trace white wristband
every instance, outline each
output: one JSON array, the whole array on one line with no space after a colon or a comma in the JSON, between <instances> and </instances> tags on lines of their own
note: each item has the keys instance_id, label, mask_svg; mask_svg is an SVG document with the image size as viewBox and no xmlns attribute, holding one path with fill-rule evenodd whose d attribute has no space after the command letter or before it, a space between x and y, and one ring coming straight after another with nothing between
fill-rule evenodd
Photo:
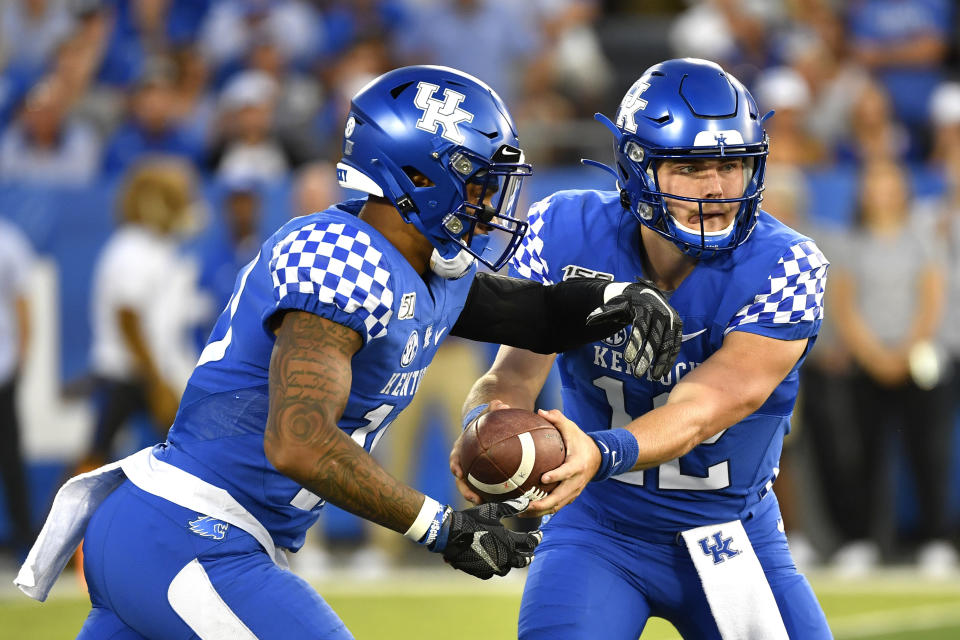
<instances>
[{"instance_id":1,"label":"white wristband","mask_svg":"<svg viewBox=\"0 0 960 640\"><path fill-rule=\"evenodd\" d=\"M441 507L440 503L429 496L425 496L423 504L415 520L404 534L404 536L418 543L429 530L430 526Z\"/></svg>"}]
</instances>

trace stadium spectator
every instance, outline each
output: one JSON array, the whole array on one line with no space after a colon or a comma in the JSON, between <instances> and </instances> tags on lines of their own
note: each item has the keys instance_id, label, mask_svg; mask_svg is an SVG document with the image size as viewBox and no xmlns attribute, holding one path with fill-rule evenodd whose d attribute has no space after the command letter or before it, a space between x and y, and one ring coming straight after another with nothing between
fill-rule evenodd
<instances>
[{"instance_id":1,"label":"stadium spectator","mask_svg":"<svg viewBox=\"0 0 960 640\"><path fill-rule=\"evenodd\" d=\"M191 244L190 252L195 255L199 265L199 278L198 283L201 293L211 296L210 315L202 325L200 348L205 344L216 317L226 305L233 291L237 273L256 256L262 242L261 223L263 217L262 186L256 178L237 175L223 177L216 186L219 197L219 204L207 227Z\"/></svg>"},{"instance_id":2,"label":"stadium spectator","mask_svg":"<svg viewBox=\"0 0 960 640\"><path fill-rule=\"evenodd\" d=\"M943 367L944 377L948 377L949 391L952 407L950 411L954 425L960 416L960 146L944 147L945 156L940 158L938 166L943 172L948 186L942 196L927 204L928 226L925 231L943 242L946 259L946 299L944 317L938 341L944 350L944 356L948 360ZM928 573L939 575L957 569L956 549L945 545L931 545L919 558L919 566ZM957 514L948 510L946 514L948 534L945 539L956 541L958 532ZM956 457L956 448L948 463L947 478L954 478L955 470L960 462ZM955 427L950 430L955 439L957 435ZM946 440L949 446L951 435Z\"/></svg>"},{"instance_id":3,"label":"stadium spectator","mask_svg":"<svg viewBox=\"0 0 960 640\"><path fill-rule=\"evenodd\" d=\"M299 149L275 133L274 116L278 87L273 78L261 71L245 71L233 77L225 87L220 97L217 133L207 163L220 176L243 175L257 178L265 182L274 182L284 179L291 169L311 158L298 155Z\"/></svg>"},{"instance_id":4,"label":"stadium spectator","mask_svg":"<svg viewBox=\"0 0 960 640\"><path fill-rule=\"evenodd\" d=\"M522 640L594 637L601 627L605 638L638 638L651 615L667 618L685 638L831 638L826 619L806 579L796 571L785 537L774 487L783 438L789 431L797 390L797 370L820 327L827 261L814 242L759 211L768 144L754 100L742 85L713 62L687 58L666 61L648 68L624 96L614 120L605 122L614 135L614 173L621 191L575 190L557 192L530 207L527 236L511 263L511 274L546 284L562 281L574 273L612 279L645 277L666 293L683 320L683 341L676 364L638 377L626 363L634 346L619 335L553 356L502 346L492 367L474 386L464 405L467 423L495 401L530 410L556 358L563 380L563 408L572 421L556 410L540 414L560 429L568 451L564 465L543 475L543 482L561 482L546 498L530 504L532 515L552 514L528 576L520 608L519 635ZM450 458L462 494L473 502L479 497L462 481L456 446ZM734 583L726 568L739 573Z\"/></svg>"},{"instance_id":5,"label":"stadium spectator","mask_svg":"<svg viewBox=\"0 0 960 640\"><path fill-rule=\"evenodd\" d=\"M854 415L851 399L851 357L837 335L833 308L826 304L819 334L800 371L800 384L793 430L785 440L780 474L776 484L792 555L800 568L816 565L835 538L848 539L856 510L851 503L857 497L850 492L833 490L834 485L846 486L859 481L857 465L847 463L860 455L855 430L850 428ZM835 224L831 226L811 217L807 177L797 167L771 165L766 168L763 208L780 221L814 239L826 256L834 256L842 247L843 231Z\"/></svg>"},{"instance_id":6,"label":"stadium spectator","mask_svg":"<svg viewBox=\"0 0 960 640\"><path fill-rule=\"evenodd\" d=\"M0 136L0 180L36 183L81 185L91 182L97 175L100 162L101 142L92 127L81 120L68 117L61 85L54 80L45 80L31 89L17 117Z\"/></svg>"},{"instance_id":7,"label":"stadium spectator","mask_svg":"<svg viewBox=\"0 0 960 640\"><path fill-rule=\"evenodd\" d=\"M303 166L296 174L293 187L293 217L321 211L331 202L344 199L336 179L336 170L333 164L325 162L315 162Z\"/></svg>"},{"instance_id":8,"label":"stadium spectator","mask_svg":"<svg viewBox=\"0 0 960 640\"><path fill-rule=\"evenodd\" d=\"M848 24L851 52L856 61L874 73L891 99L895 117L907 126L913 139L912 143L922 155L929 143L926 122L931 92L943 78L954 9L949 0L862 0L851 4L848 10Z\"/></svg>"},{"instance_id":9,"label":"stadium spectator","mask_svg":"<svg viewBox=\"0 0 960 640\"><path fill-rule=\"evenodd\" d=\"M68 9L66 0L19 0L5 3L0 7L0 59L7 59L10 65L37 74L42 73L57 46L70 34L74 26L72 14Z\"/></svg>"},{"instance_id":10,"label":"stadium spectator","mask_svg":"<svg viewBox=\"0 0 960 640\"><path fill-rule=\"evenodd\" d=\"M865 571L881 559L896 559L899 545L894 487L897 450L905 451L916 487L915 502L918 508L916 534L922 553L943 548L942 540L948 533L949 464L952 422L950 393L932 347L943 318L945 290L943 257L934 234L924 233L911 216L913 203L906 171L900 164L878 158L862 168L856 224L849 237L836 247L831 298L837 332L856 365L853 382L854 420L860 456L843 460L856 480L844 488L854 496L849 505L850 528L856 527L855 533L833 556L838 567L850 572Z\"/></svg>"},{"instance_id":11,"label":"stadium spectator","mask_svg":"<svg viewBox=\"0 0 960 640\"><path fill-rule=\"evenodd\" d=\"M669 40L673 53L678 56L688 56L715 60L749 86L753 83L756 74L762 69L776 64L775 52L771 50L770 44L772 27L783 18L784 3L774 2L752 2L748 0L694 0L689 8L679 15L670 27Z\"/></svg>"},{"instance_id":12,"label":"stadium spectator","mask_svg":"<svg viewBox=\"0 0 960 640\"><path fill-rule=\"evenodd\" d=\"M313 119L320 106L322 98L319 85L313 77L296 69L286 60L284 50L277 42L264 38L254 43L247 59L247 67L252 70L262 72L270 76L276 84L276 97L273 120L277 135L292 145L297 145L296 157L312 157L318 156L318 143L314 140Z\"/></svg>"},{"instance_id":13,"label":"stadium spectator","mask_svg":"<svg viewBox=\"0 0 960 640\"><path fill-rule=\"evenodd\" d=\"M540 97L555 92L569 99L576 114L592 115L600 105L610 87L612 79L612 67L605 55L594 26L600 14L600 3L595 0L542 0L533 4L537 7L536 15L543 33L543 47L526 76L524 89L526 94ZM539 88L535 83L544 83Z\"/></svg>"},{"instance_id":14,"label":"stadium spectator","mask_svg":"<svg viewBox=\"0 0 960 640\"><path fill-rule=\"evenodd\" d=\"M930 105L930 125L932 129L934 142L930 157L931 162L935 165L947 165L952 162L953 149L960 148L960 81L951 81L940 84L931 96Z\"/></svg>"},{"instance_id":15,"label":"stadium spectator","mask_svg":"<svg viewBox=\"0 0 960 640\"><path fill-rule=\"evenodd\" d=\"M92 284L92 323L91 369L97 381L95 396L98 412L94 438L80 466L89 469L110 460L119 453L114 448L117 433L131 416L146 410L157 433L163 436L172 423L183 388L196 357L192 331L206 309L199 305L193 288L197 277L192 264L179 254L179 237L192 223L192 209L195 205L194 176L189 166L177 159L147 159L130 169L119 196L119 225L99 254Z\"/></svg>"},{"instance_id":16,"label":"stadium spectator","mask_svg":"<svg viewBox=\"0 0 960 640\"><path fill-rule=\"evenodd\" d=\"M98 74L98 81L119 89L127 88L137 83L149 70L151 63L155 58L169 56L174 48L194 41L212 0L101 0L102 10L112 25Z\"/></svg>"},{"instance_id":17,"label":"stadium spectator","mask_svg":"<svg viewBox=\"0 0 960 640\"><path fill-rule=\"evenodd\" d=\"M176 95L174 88L173 69L169 60L158 58L145 70L130 98L127 117L109 141L106 149L103 168L105 175L113 177L124 172L144 155L170 155L182 157L197 167L201 164L204 151L202 140L195 138L196 134L183 126L178 119Z\"/></svg>"},{"instance_id":18,"label":"stadium spectator","mask_svg":"<svg viewBox=\"0 0 960 640\"><path fill-rule=\"evenodd\" d=\"M805 118L805 128L818 142L828 155L822 164L828 164L833 158L837 141L845 137L851 126L851 114L855 101L870 80L868 72L845 56L837 52L817 33L798 31L790 36L789 45L785 47L785 61L804 78L811 95Z\"/></svg>"},{"instance_id":19,"label":"stadium spectator","mask_svg":"<svg viewBox=\"0 0 960 640\"><path fill-rule=\"evenodd\" d=\"M206 16L197 41L204 55L208 59L216 74L228 75L239 67L257 42L264 40L275 42L281 48L284 59L298 66L306 66L322 51L326 36L315 6L301 0L224 0L215 4Z\"/></svg>"},{"instance_id":20,"label":"stadium spectator","mask_svg":"<svg viewBox=\"0 0 960 640\"><path fill-rule=\"evenodd\" d=\"M544 46L542 29L532 3L521 3L508 0L454 0L450 2L434 1L410 5L410 26L396 34L395 51L399 58L408 63L449 65L482 78L511 104L523 97L529 66ZM470 46L464 46L464 34L469 34Z\"/></svg>"},{"instance_id":21,"label":"stadium spectator","mask_svg":"<svg viewBox=\"0 0 960 640\"><path fill-rule=\"evenodd\" d=\"M390 51L383 39L375 35L368 35L353 42L327 67L319 71L324 98L322 106L315 119L316 139L328 142L324 145L328 150L321 156L333 159L340 150L334 146L341 135L342 115L348 110L351 98L370 81L392 67Z\"/></svg>"},{"instance_id":22,"label":"stadium spectator","mask_svg":"<svg viewBox=\"0 0 960 640\"><path fill-rule=\"evenodd\" d=\"M858 165L874 159L897 161L908 159L912 154L912 139L908 132L900 122L896 120L891 111L890 99L883 86L875 82L869 82L862 86L853 103L846 135L840 139L835 148L836 162L843 164Z\"/></svg>"},{"instance_id":23,"label":"stadium spectator","mask_svg":"<svg viewBox=\"0 0 960 640\"><path fill-rule=\"evenodd\" d=\"M806 168L814 166L823 161L825 153L818 140L810 134L806 127L811 100L810 91L805 79L797 72L791 68L781 66L768 69L760 74L756 82L755 93L759 108L764 114L771 110L776 113L766 123L768 134L778 142L770 150L769 161L771 165L778 164Z\"/></svg>"},{"instance_id":24,"label":"stadium spectator","mask_svg":"<svg viewBox=\"0 0 960 640\"><path fill-rule=\"evenodd\" d=\"M187 133L188 137L201 143L206 147L215 125L217 110L216 94L211 90L209 83L209 67L196 46L191 44L174 49L171 55L173 84L172 112Z\"/></svg>"},{"instance_id":25,"label":"stadium spectator","mask_svg":"<svg viewBox=\"0 0 960 640\"><path fill-rule=\"evenodd\" d=\"M17 405L17 388L20 375L25 362L30 338L30 316L28 283L33 261L32 247L21 231L5 220L0 219L0 473L4 487L6 510L10 522L9 548L16 560L22 560L34 535L30 514L29 492L20 431L20 410Z\"/></svg>"}]
</instances>

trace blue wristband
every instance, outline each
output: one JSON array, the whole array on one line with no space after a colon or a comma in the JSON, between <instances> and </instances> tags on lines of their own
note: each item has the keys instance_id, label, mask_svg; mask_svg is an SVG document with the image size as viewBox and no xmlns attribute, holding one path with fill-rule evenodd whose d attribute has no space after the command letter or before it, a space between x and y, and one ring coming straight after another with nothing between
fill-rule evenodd
<instances>
[{"instance_id":1,"label":"blue wristband","mask_svg":"<svg viewBox=\"0 0 960 640\"><path fill-rule=\"evenodd\" d=\"M464 430L475 420L488 409L490 403L483 403L470 410L463 419L462 428Z\"/></svg>"},{"instance_id":2,"label":"blue wristband","mask_svg":"<svg viewBox=\"0 0 960 640\"><path fill-rule=\"evenodd\" d=\"M637 462L639 455L639 446L636 438L631 432L624 428L613 429L587 433L596 442L601 454L601 463L592 481L603 481L614 475L630 471Z\"/></svg>"}]
</instances>

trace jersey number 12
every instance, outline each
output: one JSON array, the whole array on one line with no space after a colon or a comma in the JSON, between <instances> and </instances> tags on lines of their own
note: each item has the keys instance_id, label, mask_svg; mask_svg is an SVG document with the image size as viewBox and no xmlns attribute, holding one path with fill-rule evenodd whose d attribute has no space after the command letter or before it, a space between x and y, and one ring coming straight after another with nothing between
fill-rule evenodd
<instances>
[{"instance_id":1,"label":"jersey number 12","mask_svg":"<svg viewBox=\"0 0 960 640\"><path fill-rule=\"evenodd\" d=\"M678 458L658 466L658 489L667 490L681 490L700 491L724 489L730 485L728 460L722 461L708 467L706 476L683 474L680 468L680 459ZM604 391L608 403L611 409L611 428L624 426L634 419L626 412L624 394L624 381L607 376L603 376L593 380L593 385ZM644 470L619 474L613 477L614 480L637 485L644 485ZM654 408L664 405L669 394L665 393L653 399ZM700 444L709 445L717 442L726 430L723 430Z\"/></svg>"}]
</instances>

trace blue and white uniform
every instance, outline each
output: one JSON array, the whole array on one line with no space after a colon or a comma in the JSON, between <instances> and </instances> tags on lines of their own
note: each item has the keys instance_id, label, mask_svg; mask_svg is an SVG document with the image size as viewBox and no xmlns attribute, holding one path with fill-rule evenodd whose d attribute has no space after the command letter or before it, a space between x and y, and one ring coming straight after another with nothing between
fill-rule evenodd
<instances>
[{"instance_id":1,"label":"blue and white uniform","mask_svg":"<svg viewBox=\"0 0 960 640\"><path fill-rule=\"evenodd\" d=\"M425 280L379 232L355 216L364 201L352 201L289 222L264 243L257 258L241 271L232 297L216 325L189 383L167 442L155 447L140 469L126 468L128 480L109 496L91 519L85 538L86 573L94 609L80 637L103 638L107 629L130 629L125 637L192 638L195 630L204 638L350 638L349 632L309 585L282 567L283 557L273 546L295 551L303 545L305 532L316 520L323 501L277 471L266 458L262 444L268 409L268 365L275 340L270 321L282 310L304 310L356 330L364 343L352 359L352 390L338 426L369 452L401 410L409 404L431 359L462 311L476 268L460 279L447 280L430 272ZM276 615L280 611L298 611L297 616ZM220 624L225 631L210 630L210 624ZM270 607L272 599L286 604Z\"/></svg>"},{"instance_id":2,"label":"blue and white uniform","mask_svg":"<svg viewBox=\"0 0 960 640\"><path fill-rule=\"evenodd\" d=\"M796 397L801 359L756 412L677 459L653 469L619 474L604 482L591 483L577 499L550 520L529 575L520 616L521 638L596 638L590 621L605 620L603 638L637 639L650 615L667 618L688 638L720 638L719 632L682 532L738 520L743 525L764 572L790 638L829 638L823 615L805 579L796 570L789 553L772 486ZM716 352L730 331L744 331L783 340L815 339L821 323L827 260L813 242L762 212L749 240L730 251L699 262L669 299L683 320L683 344L672 371L662 379L634 379L623 360L626 332L561 354L558 358L564 414L588 432L622 426L663 403L676 382ZM626 282L643 275L639 220L621 207L617 192L562 191L531 207L527 235L511 263L511 274L548 284L576 276L590 276ZM722 532L718 539L708 538L703 554L720 562L735 551Z\"/></svg>"}]
</instances>

